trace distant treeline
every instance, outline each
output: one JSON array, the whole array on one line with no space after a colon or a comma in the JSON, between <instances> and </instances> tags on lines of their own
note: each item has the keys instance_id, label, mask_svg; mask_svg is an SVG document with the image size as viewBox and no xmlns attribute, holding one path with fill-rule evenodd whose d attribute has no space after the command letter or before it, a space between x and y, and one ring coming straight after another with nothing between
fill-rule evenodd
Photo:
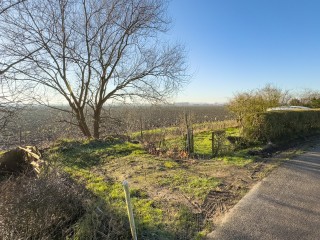
<instances>
[{"instance_id":1,"label":"distant treeline","mask_svg":"<svg viewBox=\"0 0 320 240\"><path fill-rule=\"evenodd\" d=\"M232 116L224 105L190 105L186 106L164 105L158 105L156 106L121 106L113 107L105 111L104 116L110 120L105 122L108 126L107 132L112 132L118 127L126 131L133 132L141 129L146 130L165 127L177 126L184 123L185 115L186 113L191 119L192 123L201 123L205 122L226 120L231 118ZM113 125L109 123L113 121Z\"/></svg>"},{"instance_id":2,"label":"distant treeline","mask_svg":"<svg viewBox=\"0 0 320 240\"><path fill-rule=\"evenodd\" d=\"M136 131L175 126L178 126L184 123L184 117L187 113L193 123L201 123L205 122L227 120L233 117L224 105L189 105L185 106L169 105L120 105L118 106L111 106L103 109L103 116L101 122L101 136L120 134L129 134ZM30 144L47 143L55 140L58 138L77 138L82 136L78 128L71 123L75 123L76 119L69 113L42 106L29 106L21 110L5 129L0 132L0 148L7 148L11 146L15 146L20 144ZM55 106L67 110L70 108L63 106ZM89 110L86 114L92 114Z\"/></svg>"}]
</instances>

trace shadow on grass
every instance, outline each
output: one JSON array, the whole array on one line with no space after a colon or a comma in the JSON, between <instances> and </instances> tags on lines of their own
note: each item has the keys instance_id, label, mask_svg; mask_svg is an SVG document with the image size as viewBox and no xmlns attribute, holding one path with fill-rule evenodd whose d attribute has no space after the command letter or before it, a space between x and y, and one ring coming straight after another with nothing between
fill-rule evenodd
<instances>
[{"instance_id":1,"label":"shadow on grass","mask_svg":"<svg viewBox=\"0 0 320 240\"><path fill-rule=\"evenodd\" d=\"M137 151L142 151L142 148L140 144L135 144L115 139L114 141L95 140L85 141L60 141L54 149L49 152L49 155L55 154L55 160L59 162L63 162L63 165L69 167L74 167L83 169L87 169L100 164L107 159L114 159L114 158L127 156Z\"/></svg>"},{"instance_id":2,"label":"shadow on grass","mask_svg":"<svg viewBox=\"0 0 320 240\"><path fill-rule=\"evenodd\" d=\"M126 212L126 207L124 198L120 203L123 207L119 208L110 205L102 198L92 193L95 199L86 213L78 223L76 224L77 228L75 232L77 237L80 239L132 239L131 234L130 226ZM184 208L180 208L180 215L174 225L167 225L160 222L155 223L151 221L146 223L136 215L137 210L134 208L136 230L138 239L159 240L178 240L193 239L196 233L196 222L193 214ZM131 201L135 201L134 197Z\"/></svg>"},{"instance_id":3,"label":"shadow on grass","mask_svg":"<svg viewBox=\"0 0 320 240\"><path fill-rule=\"evenodd\" d=\"M81 221L77 222L79 237L78 239L131 239L129 224L127 219L123 188L120 183L90 170L91 167L98 166L108 160L131 155L141 154L143 151L141 145L122 141L69 141L65 140L60 142L52 149L48 151L48 158L61 164L64 169L75 179L83 183L92 194L90 198L91 203ZM153 201L143 189L131 189L131 194L135 215L138 235L138 239L192 239L201 229L195 215L190 210L183 206L174 207L173 212L167 212L172 210L169 210L165 203ZM93 238L89 236L97 236Z\"/></svg>"},{"instance_id":4,"label":"shadow on grass","mask_svg":"<svg viewBox=\"0 0 320 240\"><path fill-rule=\"evenodd\" d=\"M86 187L90 197L88 208L86 208L86 212L76 224L75 235L75 239L131 239L131 235L123 189L121 183L109 183L104 181L99 183L94 180ZM175 221L170 224L166 223L163 214L162 210L164 206L160 207L160 203L155 202L149 198L148 194L144 190L131 188L130 191L133 208L138 239L162 240L163 239L169 240L192 239L198 230L194 215L185 207L181 206L178 212L178 216ZM103 191L99 188L102 184L107 185Z\"/></svg>"},{"instance_id":5,"label":"shadow on grass","mask_svg":"<svg viewBox=\"0 0 320 240\"><path fill-rule=\"evenodd\" d=\"M90 239L94 240L101 239L107 240L120 239L131 239L130 228L128 218L126 214L126 207L123 194L118 196L118 202L110 202L88 189L62 172L58 172L56 169L46 175L42 175L38 178L33 178L26 176L10 177L0 182L0 188L1 192L4 197L0 199L0 239ZM139 218L136 218L139 239L180 239L174 237L174 234L165 230L165 226L163 226L159 220L155 225L142 223Z\"/></svg>"}]
</instances>

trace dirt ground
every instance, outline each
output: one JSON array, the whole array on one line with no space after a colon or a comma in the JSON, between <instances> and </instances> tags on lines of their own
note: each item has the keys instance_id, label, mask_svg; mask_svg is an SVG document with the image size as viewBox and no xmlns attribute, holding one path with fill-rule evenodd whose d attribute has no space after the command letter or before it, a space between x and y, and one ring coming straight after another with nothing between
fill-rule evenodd
<instances>
[{"instance_id":1,"label":"dirt ground","mask_svg":"<svg viewBox=\"0 0 320 240\"><path fill-rule=\"evenodd\" d=\"M108 161L94 170L101 175L108 176L115 181L121 181L126 180L130 182L132 188L141 189L147 192L148 196L152 199L163 203L164 205L173 206L181 204L190 208L194 214L198 215L202 223L210 221L214 226L218 223L223 215L238 202L251 187L266 176L270 171L276 167L290 155L295 154L296 150L291 150L286 153L283 153L272 158L261 158L249 163L244 166L238 166L231 163L226 163L218 159L214 160L180 160L176 161L177 165L168 168L162 167L167 160L161 158L151 159L147 157L137 158L125 158ZM166 179L174 179L180 176L188 178L195 176L208 179L213 178L217 179L218 183L201 196L197 196L191 191L186 191L180 187L187 182L182 181L163 183Z\"/></svg>"}]
</instances>

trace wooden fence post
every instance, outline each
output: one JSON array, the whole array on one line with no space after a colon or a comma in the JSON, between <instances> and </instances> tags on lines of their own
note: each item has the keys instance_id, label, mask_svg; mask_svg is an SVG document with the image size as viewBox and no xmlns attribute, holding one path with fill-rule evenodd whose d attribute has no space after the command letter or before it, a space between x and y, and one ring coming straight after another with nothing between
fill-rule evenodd
<instances>
[{"instance_id":1,"label":"wooden fence post","mask_svg":"<svg viewBox=\"0 0 320 240\"><path fill-rule=\"evenodd\" d=\"M189 157L193 152L194 154L194 143L193 132L192 123L190 127L190 120L187 113L185 113L185 117L186 131L186 149L188 153Z\"/></svg>"},{"instance_id":2,"label":"wooden fence post","mask_svg":"<svg viewBox=\"0 0 320 240\"><path fill-rule=\"evenodd\" d=\"M142 122L142 118L140 115L140 136L142 142L143 140L143 127Z\"/></svg>"},{"instance_id":3,"label":"wooden fence post","mask_svg":"<svg viewBox=\"0 0 320 240\"><path fill-rule=\"evenodd\" d=\"M214 135L215 135L213 131L212 133L212 140L211 138L212 142L212 156L216 155L215 154L215 153L214 150L215 152L214 141Z\"/></svg>"},{"instance_id":4,"label":"wooden fence post","mask_svg":"<svg viewBox=\"0 0 320 240\"><path fill-rule=\"evenodd\" d=\"M191 134L190 139L190 152L193 153L194 153L194 141L193 130L191 127L190 132L191 132L190 136Z\"/></svg>"},{"instance_id":5,"label":"wooden fence post","mask_svg":"<svg viewBox=\"0 0 320 240\"><path fill-rule=\"evenodd\" d=\"M133 240L137 240L137 236L135 224L133 213L133 210L130 197L129 186L128 182L126 181L127 180L123 181L123 187L124 187L126 203L128 212L128 216L130 224L131 232Z\"/></svg>"},{"instance_id":6,"label":"wooden fence post","mask_svg":"<svg viewBox=\"0 0 320 240\"><path fill-rule=\"evenodd\" d=\"M188 128L187 130L186 139L186 149L188 153L189 156L191 154L194 153L194 144L193 133L193 129Z\"/></svg>"}]
</instances>

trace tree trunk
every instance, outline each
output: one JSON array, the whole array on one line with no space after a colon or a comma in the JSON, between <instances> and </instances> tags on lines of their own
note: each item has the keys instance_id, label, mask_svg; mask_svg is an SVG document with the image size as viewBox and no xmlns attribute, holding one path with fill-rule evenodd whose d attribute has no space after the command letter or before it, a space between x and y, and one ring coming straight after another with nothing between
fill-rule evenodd
<instances>
[{"instance_id":1,"label":"tree trunk","mask_svg":"<svg viewBox=\"0 0 320 240\"><path fill-rule=\"evenodd\" d=\"M79 122L79 126L81 130L85 137L90 138L92 138L92 136L88 126L85 119L81 119Z\"/></svg>"},{"instance_id":2,"label":"tree trunk","mask_svg":"<svg viewBox=\"0 0 320 240\"><path fill-rule=\"evenodd\" d=\"M92 138L92 136L89 128L87 124L85 116L83 112L83 109L77 109L76 114L77 119L78 123L78 125L81 131L86 138Z\"/></svg>"},{"instance_id":3,"label":"tree trunk","mask_svg":"<svg viewBox=\"0 0 320 240\"><path fill-rule=\"evenodd\" d=\"M94 131L93 136L95 139L99 139L100 137L100 131L99 133L100 128L101 112L102 108L101 106L97 106L97 107L94 111L94 116L93 131Z\"/></svg>"}]
</instances>

